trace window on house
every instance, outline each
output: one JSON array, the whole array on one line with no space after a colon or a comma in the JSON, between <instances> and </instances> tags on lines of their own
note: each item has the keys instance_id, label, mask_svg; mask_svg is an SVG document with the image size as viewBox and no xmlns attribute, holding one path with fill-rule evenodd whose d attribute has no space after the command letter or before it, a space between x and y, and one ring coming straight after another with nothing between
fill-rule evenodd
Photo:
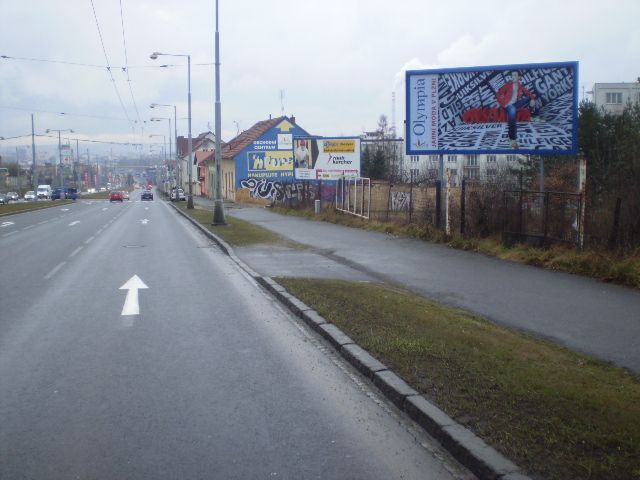
<instances>
[{"instance_id":1,"label":"window on house","mask_svg":"<svg viewBox=\"0 0 640 480\"><path fill-rule=\"evenodd\" d=\"M411 175L413 179L417 178L419 174L419 169L410 169L410 175Z\"/></svg>"},{"instance_id":2,"label":"window on house","mask_svg":"<svg viewBox=\"0 0 640 480\"><path fill-rule=\"evenodd\" d=\"M517 160L517 155L509 154L511 155L507 155L506 158L508 162L512 162Z\"/></svg>"},{"instance_id":3,"label":"window on house","mask_svg":"<svg viewBox=\"0 0 640 480\"><path fill-rule=\"evenodd\" d=\"M478 155L467 155L466 158L466 165L469 166L477 166L478 164Z\"/></svg>"},{"instance_id":4,"label":"window on house","mask_svg":"<svg viewBox=\"0 0 640 480\"><path fill-rule=\"evenodd\" d=\"M606 95L606 103L609 104L622 104L622 92L607 92Z\"/></svg>"},{"instance_id":5,"label":"window on house","mask_svg":"<svg viewBox=\"0 0 640 480\"><path fill-rule=\"evenodd\" d=\"M438 163L439 161L439 156L437 155L431 155L430 154L429 159L432 163Z\"/></svg>"},{"instance_id":6,"label":"window on house","mask_svg":"<svg viewBox=\"0 0 640 480\"><path fill-rule=\"evenodd\" d=\"M487 176L487 177L494 178L497 176L497 169L493 168L487 168L486 172Z\"/></svg>"},{"instance_id":7,"label":"window on house","mask_svg":"<svg viewBox=\"0 0 640 480\"><path fill-rule=\"evenodd\" d=\"M489 163L494 163L498 160L497 159L496 155L487 155L486 160Z\"/></svg>"},{"instance_id":8,"label":"window on house","mask_svg":"<svg viewBox=\"0 0 640 480\"><path fill-rule=\"evenodd\" d=\"M475 167L465 167L464 170L464 178L467 179L474 180L479 178L479 168Z\"/></svg>"},{"instance_id":9,"label":"window on house","mask_svg":"<svg viewBox=\"0 0 640 480\"><path fill-rule=\"evenodd\" d=\"M413 155L410 157L412 162L418 162L419 160L419 156L415 155Z\"/></svg>"},{"instance_id":10,"label":"window on house","mask_svg":"<svg viewBox=\"0 0 640 480\"><path fill-rule=\"evenodd\" d=\"M450 163L457 163L457 155L448 155L447 157L447 161Z\"/></svg>"}]
</instances>

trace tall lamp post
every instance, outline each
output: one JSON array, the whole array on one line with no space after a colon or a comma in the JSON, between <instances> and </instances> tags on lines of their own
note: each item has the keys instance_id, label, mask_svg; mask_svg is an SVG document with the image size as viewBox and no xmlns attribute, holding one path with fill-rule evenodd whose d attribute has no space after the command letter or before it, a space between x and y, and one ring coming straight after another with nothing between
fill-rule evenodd
<instances>
[{"instance_id":1,"label":"tall lamp post","mask_svg":"<svg viewBox=\"0 0 640 480\"><path fill-rule=\"evenodd\" d=\"M176 167L178 170L178 174L179 184L181 188L182 186L181 178L182 174L181 167L178 167L179 163L178 139L177 132L177 109L175 105L164 104L152 103L149 108L161 107L159 106L166 107L172 107L174 110L174 143L176 150ZM154 121L153 117L151 120Z\"/></svg>"},{"instance_id":2,"label":"tall lamp post","mask_svg":"<svg viewBox=\"0 0 640 480\"><path fill-rule=\"evenodd\" d=\"M59 163L59 188L63 188L62 170L62 166L61 143L61 133L65 132L74 133L73 129L46 129L46 133L54 132L58 132L58 141Z\"/></svg>"},{"instance_id":3,"label":"tall lamp post","mask_svg":"<svg viewBox=\"0 0 640 480\"><path fill-rule=\"evenodd\" d=\"M156 60L159 56L163 56L186 57L188 61L188 147L187 145L188 153L188 192L187 209L193 209L194 207L192 195L192 166L193 162L192 157L192 148L191 115L191 99L190 76L190 55L184 54L174 54L157 52L153 52L150 56L151 59Z\"/></svg>"},{"instance_id":4,"label":"tall lamp post","mask_svg":"<svg viewBox=\"0 0 640 480\"><path fill-rule=\"evenodd\" d=\"M224 210L221 192L221 165L222 161L221 142L221 111L220 88L220 66L219 43L218 0L216 0L215 23L216 23L215 38L215 160L216 166L215 189L214 212L212 225L226 225Z\"/></svg>"},{"instance_id":5,"label":"tall lamp post","mask_svg":"<svg viewBox=\"0 0 640 480\"><path fill-rule=\"evenodd\" d=\"M154 117L150 120L153 122L160 122L164 120L169 120L169 161L171 161L173 157L173 153L171 150L171 119L169 118L158 117ZM178 160L176 154L176 188L180 188L180 171L178 168ZM176 148L177 151L177 145Z\"/></svg>"}]
</instances>

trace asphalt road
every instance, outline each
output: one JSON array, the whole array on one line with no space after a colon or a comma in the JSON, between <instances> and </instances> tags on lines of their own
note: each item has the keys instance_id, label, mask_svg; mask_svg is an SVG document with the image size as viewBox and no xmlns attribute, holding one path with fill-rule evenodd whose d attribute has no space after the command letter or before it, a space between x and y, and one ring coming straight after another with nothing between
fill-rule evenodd
<instances>
[{"instance_id":1,"label":"asphalt road","mask_svg":"<svg viewBox=\"0 0 640 480\"><path fill-rule=\"evenodd\" d=\"M136 193L130 202L86 201L0 219L0 262L3 274L0 284L0 477L4 479L210 479L315 479L467 479L471 476L450 459L427 437L383 400L350 367L326 348L325 344L274 301L215 246L161 201L140 202ZM146 287L132 292L120 288L136 275Z\"/></svg>"},{"instance_id":2,"label":"asphalt road","mask_svg":"<svg viewBox=\"0 0 640 480\"><path fill-rule=\"evenodd\" d=\"M261 275L331 277L361 280L375 279L400 285L421 295L476 313L503 325L533 333L575 350L628 368L640 374L640 291L587 278L509 262L436 244L291 216L275 214L264 208L249 207L229 209L229 214L276 232L287 238L308 246L307 250L299 253L300 262L296 263L294 258L298 251L281 249L268 252L262 247L248 247L235 250L239 257Z\"/></svg>"}]
</instances>

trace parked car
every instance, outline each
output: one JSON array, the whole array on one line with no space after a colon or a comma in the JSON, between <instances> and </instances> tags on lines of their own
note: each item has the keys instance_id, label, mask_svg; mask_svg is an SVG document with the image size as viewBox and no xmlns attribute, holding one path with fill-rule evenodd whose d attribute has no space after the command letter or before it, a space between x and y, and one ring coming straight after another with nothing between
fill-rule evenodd
<instances>
[{"instance_id":1,"label":"parked car","mask_svg":"<svg viewBox=\"0 0 640 480\"><path fill-rule=\"evenodd\" d=\"M117 190L114 190L110 192L110 194L109 198L110 202L118 201L123 202L123 196L122 192Z\"/></svg>"},{"instance_id":2,"label":"parked car","mask_svg":"<svg viewBox=\"0 0 640 480\"><path fill-rule=\"evenodd\" d=\"M61 188L56 187L51 190L50 197L51 200L58 200L62 198L63 192Z\"/></svg>"},{"instance_id":3,"label":"parked car","mask_svg":"<svg viewBox=\"0 0 640 480\"><path fill-rule=\"evenodd\" d=\"M5 194L0 193L0 204L7 204L9 202Z\"/></svg>"},{"instance_id":4,"label":"parked car","mask_svg":"<svg viewBox=\"0 0 640 480\"><path fill-rule=\"evenodd\" d=\"M19 196L17 192L8 192L6 195L6 196L9 201L17 201L19 200Z\"/></svg>"},{"instance_id":5,"label":"parked car","mask_svg":"<svg viewBox=\"0 0 640 480\"><path fill-rule=\"evenodd\" d=\"M142 201L146 200L150 200L153 201L153 192L150 190L144 190L141 195L141 199Z\"/></svg>"},{"instance_id":6,"label":"parked car","mask_svg":"<svg viewBox=\"0 0 640 480\"><path fill-rule=\"evenodd\" d=\"M186 197L183 189L179 187L177 195L177 199L178 201L182 201L186 200ZM171 201L176 201L176 189L174 188L171 192L171 193L170 197Z\"/></svg>"},{"instance_id":7,"label":"parked car","mask_svg":"<svg viewBox=\"0 0 640 480\"><path fill-rule=\"evenodd\" d=\"M123 199L124 200L130 200L130 196L129 192L125 190L126 191L122 191Z\"/></svg>"},{"instance_id":8,"label":"parked car","mask_svg":"<svg viewBox=\"0 0 640 480\"><path fill-rule=\"evenodd\" d=\"M37 196L35 192L36 191L27 191L24 196L24 200L27 201L33 201L37 200Z\"/></svg>"}]
</instances>

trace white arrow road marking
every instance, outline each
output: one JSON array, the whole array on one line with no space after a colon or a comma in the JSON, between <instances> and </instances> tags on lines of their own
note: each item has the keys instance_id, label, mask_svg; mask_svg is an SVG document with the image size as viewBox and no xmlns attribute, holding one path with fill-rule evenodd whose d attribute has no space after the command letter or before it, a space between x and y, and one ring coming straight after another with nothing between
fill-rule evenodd
<instances>
[{"instance_id":1,"label":"white arrow road marking","mask_svg":"<svg viewBox=\"0 0 640 480\"><path fill-rule=\"evenodd\" d=\"M71 222L68 226L73 226L80 223L80 221L73 221L75 222Z\"/></svg>"},{"instance_id":2,"label":"white arrow road marking","mask_svg":"<svg viewBox=\"0 0 640 480\"><path fill-rule=\"evenodd\" d=\"M141 219L141 224L144 225L145 225L150 221L147 219L143 219L142 221Z\"/></svg>"},{"instance_id":3,"label":"white arrow road marking","mask_svg":"<svg viewBox=\"0 0 640 480\"><path fill-rule=\"evenodd\" d=\"M4 223L3 221L1 225L0 223L0 228L2 228L10 226L14 224L14 222L9 222L5 221Z\"/></svg>"},{"instance_id":4,"label":"white arrow road marking","mask_svg":"<svg viewBox=\"0 0 640 480\"><path fill-rule=\"evenodd\" d=\"M122 311L121 316L132 315L139 315L138 289L146 289L150 288L136 275L133 275L124 285L119 288L121 290L127 290L127 294Z\"/></svg>"}]
</instances>

